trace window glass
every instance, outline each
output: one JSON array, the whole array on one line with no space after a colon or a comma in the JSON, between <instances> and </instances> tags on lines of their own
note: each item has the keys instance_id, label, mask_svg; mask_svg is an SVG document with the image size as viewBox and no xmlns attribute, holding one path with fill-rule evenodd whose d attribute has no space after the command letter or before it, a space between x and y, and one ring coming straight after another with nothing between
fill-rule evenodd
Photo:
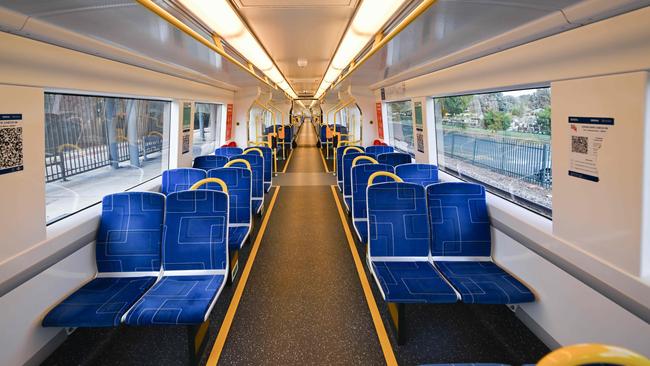
<instances>
[{"instance_id":1,"label":"window glass","mask_svg":"<svg viewBox=\"0 0 650 366\"><path fill-rule=\"evenodd\" d=\"M464 179L482 183L490 191L546 216L551 217L551 189L552 185L551 170L551 109L549 88L534 89L434 98L435 110L438 161L440 169Z\"/></svg>"},{"instance_id":2,"label":"window glass","mask_svg":"<svg viewBox=\"0 0 650 366\"><path fill-rule=\"evenodd\" d=\"M46 219L48 224L79 211L100 201L104 195L127 190L160 175L161 171L168 168L170 102L123 98L45 93L45 147Z\"/></svg>"},{"instance_id":3,"label":"window glass","mask_svg":"<svg viewBox=\"0 0 650 366\"><path fill-rule=\"evenodd\" d=\"M414 156L414 140L413 131L412 108L412 101L401 101L399 102L394 102L386 103L387 121L389 144L400 151L409 153Z\"/></svg>"},{"instance_id":4,"label":"window glass","mask_svg":"<svg viewBox=\"0 0 650 366\"><path fill-rule=\"evenodd\" d=\"M221 120L221 105L205 103L195 103L194 125L193 146L193 156L212 155L214 151L219 146L220 142Z\"/></svg>"}]
</instances>

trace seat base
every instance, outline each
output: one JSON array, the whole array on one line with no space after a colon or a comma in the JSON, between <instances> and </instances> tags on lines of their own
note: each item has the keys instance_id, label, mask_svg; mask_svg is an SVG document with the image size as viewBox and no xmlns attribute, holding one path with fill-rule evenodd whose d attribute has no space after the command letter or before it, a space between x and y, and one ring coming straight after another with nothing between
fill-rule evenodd
<instances>
[{"instance_id":1,"label":"seat base","mask_svg":"<svg viewBox=\"0 0 650 366\"><path fill-rule=\"evenodd\" d=\"M353 225L355 229L355 231L360 242L364 245L368 243L368 224L367 220L353 220Z\"/></svg>"},{"instance_id":2,"label":"seat base","mask_svg":"<svg viewBox=\"0 0 650 366\"><path fill-rule=\"evenodd\" d=\"M163 276L133 307L127 314L124 322L129 325L141 326L146 325L182 325L201 324L210 310L220 291L225 280L225 275L190 275L186 276Z\"/></svg>"},{"instance_id":3,"label":"seat base","mask_svg":"<svg viewBox=\"0 0 650 366\"><path fill-rule=\"evenodd\" d=\"M513 304L531 302L535 300L534 295L528 288L508 273L494 263L487 261L462 261L458 262L442 261L436 261L435 264L443 274L456 289L460 293L463 302L467 303L488 304Z\"/></svg>"},{"instance_id":4,"label":"seat base","mask_svg":"<svg viewBox=\"0 0 650 366\"><path fill-rule=\"evenodd\" d=\"M390 262L372 261L373 274L378 283L385 301L397 303L454 303L458 301L457 295L453 288L442 278L433 266L428 262Z\"/></svg>"},{"instance_id":5,"label":"seat base","mask_svg":"<svg viewBox=\"0 0 650 366\"><path fill-rule=\"evenodd\" d=\"M43 327L111 327L119 325L123 314L152 286L156 279L155 277L123 277L121 278L95 278L76 291L58 305L47 314L42 323Z\"/></svg>"}]
</instances>

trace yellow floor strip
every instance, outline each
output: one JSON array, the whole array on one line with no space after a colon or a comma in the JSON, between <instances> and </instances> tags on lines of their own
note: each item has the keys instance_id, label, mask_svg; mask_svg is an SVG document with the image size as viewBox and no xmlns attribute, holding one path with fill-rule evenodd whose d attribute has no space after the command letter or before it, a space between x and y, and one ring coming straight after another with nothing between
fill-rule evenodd
<instances>
[{"instance_id":1,"label":"yellow floor strip","mask_svg":"<svg viewBox=\"0 0 650 366\"><path fill-rule=\"evenodd\" d=\"M254 262L258 251L270 217L280 189L278 185L273 195L267 212L264 218L244 269L224 319L206 364L210 366L217 365L224 346L236 312L242 296Z\"/></svg>"},{"instance_id":2,"label":"yellow floor strip","mask_svg":"<svg viewBox=\"0 0 650 366\"><path fill-rule=\"evenodd\" d=\"M322 149L319 148L319 152L322 160L325 171L329 173L330 172L328 166L324 157L322 153Z\"/></svg>"},{"instance_id":3,"label":"yellow floor strip","mask_svg":"<svg viewBox=\"0 0 650 366\"><path fill-rule=\"evenodd\" d=\"M291 149L291 150L290 154L285 163L282 173L286 173L288 167L292 156L295 149Z\"/></svg>"},{"instance_id":4,"label":"yellow floor strip","mask_svg":"<svg viewBox=\"0 0 650 366\"><path fill-rule=\"evenodd\" d=\"M371 315L384 356L387 365L390 366L398 365L396 359L394 352L377 306L361 260L358 254L354 240L336 190L336 186L331 186L332 193L334 197L340 217L355 264Z\"/></svg>"}]
</instances>

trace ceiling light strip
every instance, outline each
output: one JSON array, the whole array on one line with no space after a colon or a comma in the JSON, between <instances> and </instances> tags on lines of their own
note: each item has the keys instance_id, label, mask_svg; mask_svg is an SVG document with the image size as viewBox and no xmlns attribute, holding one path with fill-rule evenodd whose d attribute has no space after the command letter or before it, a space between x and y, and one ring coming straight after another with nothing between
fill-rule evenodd
<instances>
[{"instance_id":1,"label":"ceiling light strip","mask_svg":"<svg viewBox=\"0 0 650 366\"><path fill-rule=\"evenodd\" d=\"M253 71L230 55L226 53L224 49L210 42L197 32L155 3L151 0L137 0L137 2L180 30L181 31L228 60L238 66L245 71L253 76L261 82L275 89L275 86Z\"/></svg>"}]
</instances>

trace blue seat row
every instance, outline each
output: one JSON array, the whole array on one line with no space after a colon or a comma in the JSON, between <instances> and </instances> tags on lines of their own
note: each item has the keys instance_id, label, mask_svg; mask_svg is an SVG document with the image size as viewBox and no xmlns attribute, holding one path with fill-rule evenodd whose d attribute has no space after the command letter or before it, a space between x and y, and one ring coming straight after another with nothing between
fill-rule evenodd
<instances>
[{"instance_id":1,"label":"blue seat row","mask_svg":"<svg viewBox=\"0 0 650 366\"><path fill-rule=\"evenodd\" d=\"M101 220L96 239L96 263L97 271L95 277L56 306L43 318L42 325L46 327L110 327L125 323L131 325L157 325L200 324L206 320L224 286L228 267L228 241L229 199L227 193L210 190L177 191L168 195L150 192L126 192L109 195L103 198Z\"/></svg>"},{"instance_id":2,"label":"blue seat row","mask_svg":"<svg viewBox=\"0 0 650 366\"><path fill-rule=\"evenodd\" d=\"M458 301L477 304L515 304L535 301L535 296L524 284L493 262L490 227L484 188L478 184L459 182L434 183L425 187L420 184L396 181L369 185L367 190L368 244L368 264L385 301L398 308L397 314L404 314L398 309L408 303L454 303ZM397 325L399 342L402 332ZM404 320L398 320L396 324L402 324Z\"/></svg>"},{"instance_id":3,"label":"blue seat row","mask_svg":"<svg viewBox=\"0 0 650 366\"><path fill-rule=\"evenodd\" d=\"M265 146L252 146L244 149L237 147L221 147L216 149L215 152L216 160L208 156L196 157L194 160L193 167L201 169L212 169L224 166L228 161L237 158L241 158L242 155L247 155L255 150L263 159L263 169L262 173L263 181L263 188L264 192L268 192L270 189L272 184L273 168L274 154L272 148ZM259 164L255 161L250 164ZM208 162L214 161L214 165ZM228 160L223 160L224 156Z\"/></svg>"}]
</instances>

